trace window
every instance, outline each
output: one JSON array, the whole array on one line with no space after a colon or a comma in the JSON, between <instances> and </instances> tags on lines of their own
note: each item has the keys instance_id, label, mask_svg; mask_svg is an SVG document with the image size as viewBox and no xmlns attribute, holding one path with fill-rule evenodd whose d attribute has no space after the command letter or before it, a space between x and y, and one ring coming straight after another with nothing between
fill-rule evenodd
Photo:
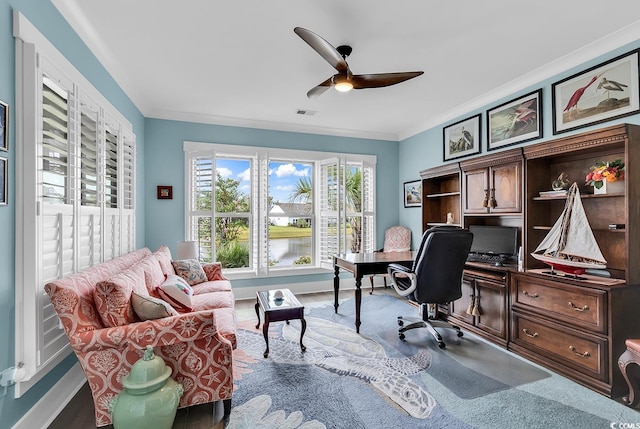
<instances>
[{"instance_id":1,"label":"window","mask_svg":"<svg viewBox=\"0 0 640 429\"><path fill-rule=\"evenodd\" d=\"M220 261L227 274L241 276L261 276L294 274L306 269L331 268L334 253L373 251L375 246L375 156L335 154L332 158L327 159L331 154L320 152L185 142L187 180L185 187L187 214L186 239L198 241L201 261Z\"/></svg>"},{"instance_id":2,"label":"window","mask_svg":"<svg viewBox=\"0 0 640 429\"><path fill-rule=\"evenodd\" d=\"M15 40L18 72L17 108L22 119L18 124L16 152L20 173L17 177L16 232L18 249L16 257L16 361L25 363L26 380L18 383L15 396L20 396L70 353L70 345L44 289L46 282L77 272L135 249L135 139L130 124L19 14L21 35ZM29 38L37 43L26 43Z\"/></svg>"}]
</instances>

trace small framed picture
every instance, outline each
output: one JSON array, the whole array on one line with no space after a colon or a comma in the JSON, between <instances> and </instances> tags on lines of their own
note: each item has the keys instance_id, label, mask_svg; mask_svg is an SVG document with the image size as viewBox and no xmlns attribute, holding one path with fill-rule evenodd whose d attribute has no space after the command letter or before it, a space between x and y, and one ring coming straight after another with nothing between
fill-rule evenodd
<instances>
[{"instance_id":1,"label":"small framed picture","mask_svg":"<svg viewBox=\"0 0 640 429\"><path fill-rule=\"evenodd\" d=\"M404 207L420 207L422 198L421 189L421 180L414 180L416 181L405 182L403 187L404 189Z\"/></svg>"},{"instance_id":2,"label":"small framed picture","mask_svg":"<svg viewBox=\"0 0 640 429\"><path fill-rule=\"evenodd\" d=\"M634 114L640 111L639 50L635 50L573 75L552 85L553 134L557 134Z\"/></svg>"},{"instance_id":3,"label":"small framed picture","mask_svg":"<svg viewBox=\"0 0 640 429\"><path fill-rule=\"evenodd\" d=\"M0 156L0 205L8 205L8 159Z\"/></svg>"},{"instance_id":4,"label":"small framed picture","mask_svg":"<svg viewBox=\"0 0 640 429\"><path fill-rule=\"evenodd\" d=\"M0 101L0 150L4 151L8 151L8 144L9 122L9 107L5 102Z\"/></svg>"},{"instance_id":5,"label":"small framed picture","mask_svg":"<svg viewBox=\"0 0 640 429\"><path fill-rule=\"evenodd\" d=\"M481 139L481 124L480 122L481 114L473 116L443 128L444 161L450 160L480 153L481 149L480 141Z\"/></svg>"},{"instance_id":6,"label":"small framed picture","mask_svg":"<svg viewBox=\"0 0 640 429\"><path fill-rule=\"evenodd\" d=\"M160 185L162 186L157 186L157 199L172 199L172 186L164 186Z\"/></svg>"},{"instance_id":7,"label":"small framed picture","mask_svg":"<svg viewBox=\"0 0 640 429\"><path fill-rule=\"evenodd\" d=\"M541 102L542 94L542 90L540 89L505 103L487 111L487 150L490 151L503 147L543 137L542 136L542 106Z\"/></svg>"}]
</instances>

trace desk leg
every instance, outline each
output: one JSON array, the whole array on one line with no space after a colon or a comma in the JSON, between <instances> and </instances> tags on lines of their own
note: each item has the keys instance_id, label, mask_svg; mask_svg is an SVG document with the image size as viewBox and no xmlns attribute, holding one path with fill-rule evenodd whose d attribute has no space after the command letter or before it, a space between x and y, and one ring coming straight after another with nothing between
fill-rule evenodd
<instances>
[{"instance_id":1,"label":"desk leg","mask_svg":"<svg viewBox=\"0 0 640 429\"><path fill-rule=\"evenodd\" d=\"M256 329L259 329L260 325L260 321L259 306L259 300L255 305L255 311L257 316L258 322L256 326Z\"/></svg>"},{"instance_id":2,"label":"desk leg","mask_svg":"<svg viewBox=\"0 0 640 429\"><path fill-rule=\"evenodd\" d=\"M362 277L363 276L359 275L356 278L356 284L355 282L356 287L355 292L355 320L356 332L359 333L359 328L361 324L360 316L361 302L361 297L362 293L361 289Z\"/></svg>"},{"instance_id":3,"label":"desk leg","mask_svg":"<svg viewBox=\"0 0 640 429\"><path fill-rule=\"evenodd\" d=\"M338 266L334 266L334 273L335 271L334 278L334 305L336 315L338 312L338 308L339 304L338 302L339 288L340 282L339 273L340 269Z\"/></svg>"}]
</instances>

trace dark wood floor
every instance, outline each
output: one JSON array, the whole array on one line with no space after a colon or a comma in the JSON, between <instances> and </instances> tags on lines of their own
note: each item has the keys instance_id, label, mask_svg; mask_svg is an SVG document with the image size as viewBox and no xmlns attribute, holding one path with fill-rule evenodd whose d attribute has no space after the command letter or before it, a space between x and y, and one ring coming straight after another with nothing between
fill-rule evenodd
<instances>
[{"instance_id":1,"label":"dark wood floor","mask_svg":"<svg viewBox=\"0 0 640 429\"><path fill-rule=\"evenodd\" d=\"M50 425L48 429L84 429L95 428L95 411L91 394L88 384L85 384ZM185 408L178 410L172 429L223 429L224 423L222 419L223 413L222 402L214 404L207 404ZM306 306L324 305L328 303L333 303L333 292L323 292L310 294L298 295L299 300ZM236 319L241 320L255 319L255 299L235 301ZM376 288L375 294L388 294L397 296L392 288L385 289L381 288ZM340 300L346 299L353 296L353 290L341 290L340 295ZM363 287L363 295L367 293L368 288ZM107 429L113 429L112 425L101 427Z\"/></svg>"}]
</instances>

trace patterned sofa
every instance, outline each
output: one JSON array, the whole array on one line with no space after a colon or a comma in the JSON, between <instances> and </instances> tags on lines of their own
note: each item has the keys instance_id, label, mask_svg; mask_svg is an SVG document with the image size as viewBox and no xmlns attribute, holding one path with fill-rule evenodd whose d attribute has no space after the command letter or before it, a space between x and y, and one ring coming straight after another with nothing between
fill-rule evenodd
<instances>
[{"instance_id":1,"label":"patterned sofa","mask_svg":"<svg viewBox=\"0 0 640 429\"><path fill-rule=\"evenodd\" d=\"M190 287L191 310L176 308L158 299L158 286L176 274L169 249L164 245L155 252L143 248L75 274L46 284L45 289L62 323L71 345L84 371L92 392L95 406L96 426L110 425L109 403L122 389L122 381L148 345L153 346L155 354L161 357L172 370L172 377L185 388L178 407L223 400L225 415L230 412L233 388L232 351L236 346L234 300L230 282L223 277L219 263L201 265L207 278ZM166 317L142 321L132 307L133 296L145 303L161 307Z\"/></svg>"}]
</instances>

